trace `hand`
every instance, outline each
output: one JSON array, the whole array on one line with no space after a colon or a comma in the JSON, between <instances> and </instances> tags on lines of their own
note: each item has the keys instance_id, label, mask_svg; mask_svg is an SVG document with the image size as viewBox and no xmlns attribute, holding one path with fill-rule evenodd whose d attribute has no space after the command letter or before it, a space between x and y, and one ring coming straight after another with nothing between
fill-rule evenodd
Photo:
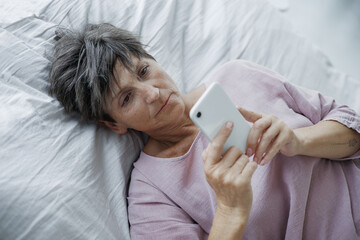
<instances>
[{"instance_id":1,"label":"hand","mask_svg":"<svg viewBox=\"0 0 360 240\"><path fill-rule=\"evenodd\" d=\"M254 123L250 131L247 142L247 150L246 154L251 157L254 153L254 161L263 165L269 163L274 156L279 152L287 156L293 156L297 154L300 142L293 130L289 128L286 124L275 116L274 115L262 114L257 113L238 107L238 109L247 121Z\"/></svg>"},{"instance_id":2,"label":"hand","mask_svg":"<svg viewBox=\"0 0 360 240\"><path fill-rule=\"evenodd\" d=\"M230 218L232 216L243 219L247 219L250 212L252 201L252 197L251 178L257 166L256 162L250 162L247 156L241 152L240 148L233 147L229 148L222 157L222 153L223 147L233 128L233 124L231 122L227 122L221 129L202 154L206 177L208 182L215 192L217 201L217 211L219 211Z\"/></svg>"}]
</instances>

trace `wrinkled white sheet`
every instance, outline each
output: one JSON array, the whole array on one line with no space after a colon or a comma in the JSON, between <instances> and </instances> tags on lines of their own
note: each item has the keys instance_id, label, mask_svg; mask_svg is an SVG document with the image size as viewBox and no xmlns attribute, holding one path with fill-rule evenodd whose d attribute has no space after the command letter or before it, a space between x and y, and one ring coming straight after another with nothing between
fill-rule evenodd
<instances>
[{"instance_id":1,"label":"wrinkled white sheet","mask_svg":"<svg viewBox=\"0 0 360 240\"><path fill-rule=\"evenodd\" d=\"M191 1L161 0L157 1L145 0L132 1L94 0L85 1L79 0L32 0L39 8L34 9L34 14L19 11L25 18L14 17L14 22L4 14L0 19L0 192L0 239L129 239L126 205L126 192L132 164L143 145L143 137L135 132L120 137L103 127L81 122L76 114L67 115L59 103L47 93L49 61L55 28L58 24L77 29L88 23L108 22L139 34L143 43L148 45L147 49L173 77L183 92L188 91L202 82L213 70L226 61L237 58L247 59L269 67L288 77L289 81L310 88L319 90L334 97L341 103L348 104L360 113L360 84L350 77L335 70L324 55L304 39L296 35L291 27L270 4L262 0L225 1L205 0ZM0 8L9 15L17 12L11 7L1 0Z\"/></svg>"}]
</instances>

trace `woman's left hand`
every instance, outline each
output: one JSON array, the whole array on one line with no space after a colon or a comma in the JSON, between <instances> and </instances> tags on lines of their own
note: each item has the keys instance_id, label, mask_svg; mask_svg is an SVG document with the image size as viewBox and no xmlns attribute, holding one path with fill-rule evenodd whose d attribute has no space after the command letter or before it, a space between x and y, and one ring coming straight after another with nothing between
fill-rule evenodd
<instances>
[{"instance_id":1,"label":"woman's left hand","mask_svg":"<svg viewBox=\"0 0 360 240\"><path fill-rule=\"evenodd\" d=\"M238 107L238 109L243 116L246 120L253 123L253 125L248 136L247 143L247 148L246 155L251 156L254 154L253 160L259 164L264 165L270 162L273 157L279 152L287 156L293 156L297 154L297 149L299 146L299 140L293 130L288 127L285 123L273 115L263 114L257 113Z\"/></svg>"}]
</instances>

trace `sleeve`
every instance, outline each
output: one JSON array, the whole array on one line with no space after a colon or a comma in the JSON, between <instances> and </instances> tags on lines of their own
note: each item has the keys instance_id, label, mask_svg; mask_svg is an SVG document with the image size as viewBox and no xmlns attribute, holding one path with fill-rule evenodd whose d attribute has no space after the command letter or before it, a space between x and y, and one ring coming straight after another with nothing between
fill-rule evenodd
<instances>
[{"instance_id":1,"label":"sleeve","mask_svg":"<svg viewBox=\"0 0 360 240\"><path fill-rule=\"evenodd\" d=\"M288 82L284 82L284 85L288 92L294 100L295 106L292 106L293 110L305 116L314 124L315 124L321 121L331 120L336 121L342 124L347 127L356 130L360 135L360 116L352 109L345 105L339 105L335 100L330 97L324 96L319 92L294 85ZM360 150L351 156L342 159L340 160L355 159L360 159Z\"/></svg>"},{"instance_id":2,"label":"sleeve","mask_svg":"<svg viewBox=\"0 0 360 240\"><path fill-rule=\"evenodd\" d=\"M251 71L257 72L260 76L259 79L268 78L272 80L269 87L268 88L278 86L278 90L284 87L288 94L277 94L280 96L290 95L291 100L288 104L294 111L307 117L314 124L326 120L332 120L337 121L348 127L353 129L360 133L360 116L352 109L347 106L337 104L333 98L325 96L317 91L294 85L281 75L263 66L250 62L242 60L243 61L235 61L241 66ZM269 84L268 82L264 84Z\"/></svg>"},{"instance_id":3,"label":"sleeve","mask_svg":"<svg viewBox=\"0 0 360 240\"><path fill-rule=\"evenodd\" d=\"M266 67L244 60L235 60L223 65L206 84L207 85L212 81L220 81L226 89L229 96L236 96L235 99L244 106L250 106L256 109L271 109L275 106L288 107L298 114L305 116L312 124L316 124L321 121L330 120L336 121L360 133L360 118L358 114L347 106L336 103L334 99L323 95L317 91L297 86L289 82L286 78ZM349 157L340 160L351 159L360 159L360 150L353 155ZM279 105L279 102L285 102L287 105ZM277 109L278 113L287 112ZM234 79L239 82L234 86ZM262 101L256 99L261 97Z\"/></svg>"},{"instance_id":4,"label":"sleeve","mask_svg":"<svg viewBox=\"0 0 360 240\"><path fill-rule=\"evenodd\" d=\"M294 110L301 114L305 115L308 118L315 124L321 121L328 120L332 120L337 121L348 127L353 129L360 133L360 118L358 114L347 106L337 104L334 99L323 95L319 92L294 85L289 82L284 82L285 87L294 100L296 104Z\"/></svg>"},{"instance_id":5,"label":"sleeve","mask_svg":"<svg viewBox=\"0 0 360 240\"><path fill-rule=\"evenodd\" d=\"M154 186L135 168L132 173L128 198L128 211L129 215L131 239L154 239L158 240L165 239L207 239L207 235L199 225L183 210L178 206L162 192Z\"/></svg>"}]
</instances>

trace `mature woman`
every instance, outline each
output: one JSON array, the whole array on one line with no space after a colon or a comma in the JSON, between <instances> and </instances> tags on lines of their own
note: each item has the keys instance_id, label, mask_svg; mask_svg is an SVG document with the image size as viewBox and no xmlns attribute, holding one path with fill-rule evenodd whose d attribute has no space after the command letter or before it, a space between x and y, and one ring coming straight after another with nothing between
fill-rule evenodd
<instances>
[{"instance_id":1,"label":"mature woman","mask_svg":"<svg viewBox=\"0 0 360 240\"><path fill-rule=\"evenodd\" d=\"M355 239L360 237L360 182L360 118L354 111L345 106L339 106L331 99L316 92L294 86L287 82L279 75L266 68L244 61L233 61L221 67L202 85L186 94L181 94L172 79L149 54L144 51L141 44L130 33L107 24L89 25L80 33L64 30L58 33L54 60L50 71L51 90L68 111L77 111L85 118L107 126L121 135L132 129L146 133L149 138L138 160L134 165L128 197L131 235L135 239L170 239L174 238L191 239L238 239L242 237L250 239ZM227 122L210 144L189 118L188 112L212 81L219 81L235 103L240 106L239 110L252 126L248 139L246 154L233 146L222 156L222 148L233 127L233 123ZM262 165L255 171L257 164Z\"/></svg>"}]
</instances>

